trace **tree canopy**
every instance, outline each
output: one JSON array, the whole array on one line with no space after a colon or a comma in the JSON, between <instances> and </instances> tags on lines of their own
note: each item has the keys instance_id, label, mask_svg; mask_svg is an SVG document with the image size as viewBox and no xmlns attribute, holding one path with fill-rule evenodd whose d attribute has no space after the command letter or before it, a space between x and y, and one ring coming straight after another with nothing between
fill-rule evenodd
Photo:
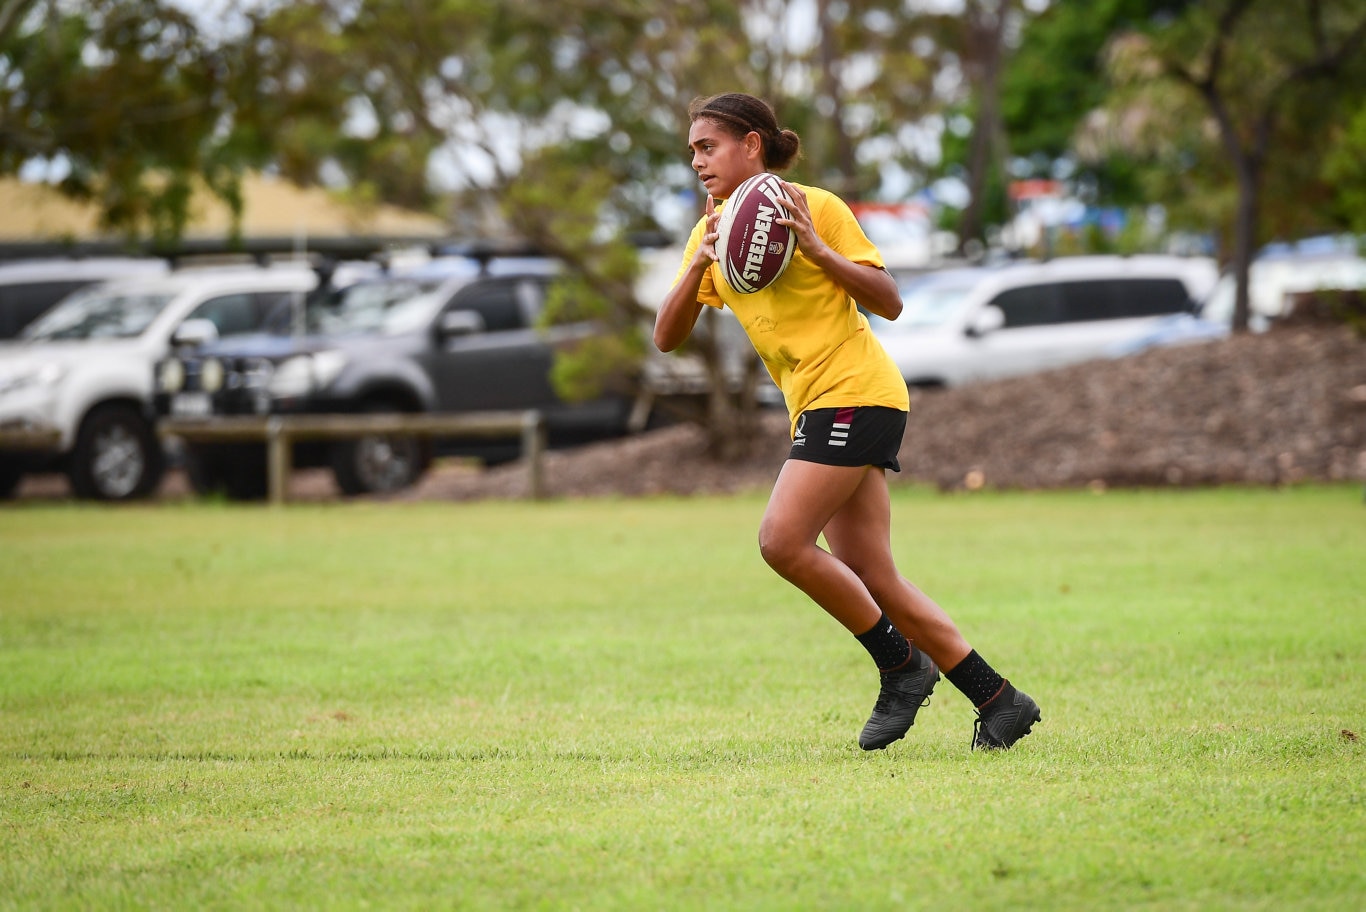
<instances>
[{"instance_id":1,"label":"tree canopy","mask_svg":"<svg viewBox=\"0 0 1366 912\"><path fill-rule=\"evenodd\" d=\"M803 138L804 157L792 175L860 199L916 191L944 173L961 176L970 200L959 225L964 242L1007 218L1004 185L1012 177L1063 174L1091 202L1125 206L1162 204L1175 224L1218 235L1231 260L1242 261L1262 238L1362 226L1366 11L1354 0L964 0L957 8L898 0L701 0L644 4L631 0L311 0L238 6L231 28L211 28L169 0L4 0L0 13L0 173L46 171L69 193L96 200L111 228L166 240L182 232L191 186L201 180L232 203L246 169L269 169L302 184L329 183L361 197L440 212L456 235L488 231L487 213L605 270L589 283L625 312L627 292L610 240L654 228L660 199L701 207L683 147L685 104L694 96L740 88L764 96ZM546 232L543 225L590 225L592 230Z\"/></svg>"}]
</instances>

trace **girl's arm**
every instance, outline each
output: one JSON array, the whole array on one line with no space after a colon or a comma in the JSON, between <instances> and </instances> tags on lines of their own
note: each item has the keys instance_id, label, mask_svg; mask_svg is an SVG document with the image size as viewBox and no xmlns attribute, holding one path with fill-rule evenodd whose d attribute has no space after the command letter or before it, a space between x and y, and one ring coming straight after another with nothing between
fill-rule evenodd
<instances>
[{"instance_id":1,"label":"girl's arm","mask_svg":"<svg viewBox=\"0 0 1366 912\"><path fill-rule=\"evenodd\" d=\"M706 270L716 259L715 242L718 236L716 228L719 217L715 212L714 200L709 193L706 207L707 231L683 274L667 294L658 311L653 336L656 347L663 352L673 351L689 336L704 306L697 298Z\"/></svg>"},{"instance_id":2,"label":"girl's arm","mask_svg":"<svg viewBox=\"0 0 1366 912\"><path fill-rule=\"evenodd\" d=\"M787 210L787 218L776 219L779 223L788 225L796 235L803 254L819 266L857 302L871 312L888 320L894 320L901 314L903 303L896 282L884 268L852 262L827 245L814 228L806 196L800 188L788 182L782 183L794 202L790 205L780 198L775 200Z\"/></svg>"}]
</instances>

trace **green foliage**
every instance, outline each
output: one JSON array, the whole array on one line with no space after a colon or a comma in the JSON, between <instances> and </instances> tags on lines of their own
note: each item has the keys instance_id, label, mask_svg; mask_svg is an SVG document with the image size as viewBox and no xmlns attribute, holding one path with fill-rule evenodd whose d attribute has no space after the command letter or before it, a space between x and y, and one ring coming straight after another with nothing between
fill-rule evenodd
<instances>
[{"instance_id":1,"label":"green foliage","mask_svg":"<svg viewBox=\"0 0 1366 912\"><path fill-rule=\"evenodd\" d=\"M553 283L540 321L543 331L562 324L594 324L597 334L560 346L551 376L557 393L571 402L591 399L605 391L628 392L647 353L640 322L646 314L636 298L634 283L640 267L636 248L620 233L603 232L604 215L615 188L610 168L585 168L580 145L549 147L530 160L504 190L505 215L518 234L569 266L565 274Z\"/></svg>"},{"instance_id":2,"label":"green foliage","mask_svg":"<svg viewBox=\"0 0 1366 912\"><path fill-rule=\"evenodd\" d=\"M1003 121L1010 134L1012 153L1028 158L1038 153L1054 160L1070 152L1072 136L1081 120L1104 101L1106 90L1102 50L1118 26L1140 15L1149 4L1138 0L1054 0L1043 13L1027 22L1021 43L1008 62L1002 88Z\"/></svg>"},{"instance_id":3,"label":"green foliage","mask_svg":"<svg viewBox=\"0 0 1366 912\"><path fill-rule=\"evenodd\" d=\"M753 540L762 498L464 504L372 504L287 507L17 508L0 512L0 905L17 908L928 909L1350 909L1366 898L1366 814L1360 798L1366 712L1359 657L1366 648L1366 534L1358 485L1307 489L942 496L899 487L893 494L894 544L905 573L950 610L978 650L1041 700L1044 720L1018 748L1002 756L969 753L972 710L945 680L905 741L867 755L853 741L876 692L876 673L842 628L762 565Z\"/></svg>"},{"instance_id":4,"label":"green foliage","mask_svg":"<svg viewBox=\"0 0 1366 912\"><path fill-rule=\"evenodd\" d=\"M1222 19L1230 4L1192 4L1175 17L1163 17L1112 42L1108 72L1116 87L1107 100L1105 126L1085 139L1100 159L1116 153L1143 163L1140 179L1152 199L1169 204L1178 223L1218 222L1232 238L1240 172L1256 175L1258 223L1250 229L1259 240L1341 228L1333 213L1337 189L1321 180L1324 153L1330 146L1335 124L1359 103L1361 79L1366 78L1359 51L1365 25L1359 4L1342 0L1305 6L1256 0L1237 5L1242 14Z\"/></svg>"},{"instance_id":5,"label":"green foliage","mask_svg":"<svg viewBox=\"0 0 1366 912\"><path fill-rule=\"evenodd\" d=\"M1332 144L1324 160L1323 178L1326 183L1336 188L1335 206L1344 223L1354 232L1366 234L1366 99L1362 99L1355 112L1344 118L1334 132Z\"/></svg>"},{"instance_id":6,"label":"green foliage","mask_svg":"<svg viewBox=\"0 0 1366 912\"><path fill-rule=\"evenodd\" d=\"M1003 80L1001 106L1012 154L1033 164L1033 177L1051 177L1056 160L1076 157L1075 141L1088 116L1104 105L1111 88L1106 72L1106 47L1118 32L1147 26L1154 17L1171 13L1181 3L1141 0L1054 0L1044 12L1026 22L1019 49L1009 58ZM1134 160L1121 148L1110 148L1104 156L1089 157L1073 180L1090 188L1098 205L1135 206L1151 199L1140 184Z\"/></svg>"},{"instance_id":7,"label":"green foliage","mask_svg":"<svg viewBox=\"0 0 1366 912\"><path fill-rule=\"evenodd\" d=\"M5 78L0 81L0 173L13 173L32 158L60 161L70 169L62 184L67 193L99 203L106 224L131 235L146 232L160 240L178 236L184 226L192 182L202 176L231 203L235 200L233 163L221 157L216 138L225 90L222 58L205 44L189 16L156 0L93 0L78 7L54 4L39 14L36 8L0 35L0 62Z\"/></svg>"},{"instance_id":8,"label":"green foliage","mask_svg":"<svg viewBox=\"0 0 1366 912\"><path fill-rule=\"evenodd\" d=\"M593 336L575 343L558 353L552 368L551 379L557 393L567 401L578 402L590 400L609 392L628 394L635 389L635 381L646 353L643 333L630 331L619 334Z\"/></svg>"}]
</instances>

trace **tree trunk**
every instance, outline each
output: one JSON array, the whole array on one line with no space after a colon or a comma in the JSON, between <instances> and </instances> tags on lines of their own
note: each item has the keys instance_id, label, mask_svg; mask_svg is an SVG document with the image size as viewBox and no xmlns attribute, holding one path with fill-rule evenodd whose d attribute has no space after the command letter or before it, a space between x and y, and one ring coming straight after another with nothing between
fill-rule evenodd
<instances>
[{"instance_id":1,"label":"tree trunk","mask_svg":"<svg viewBox=\"0 0 1366 912\"><path fill-rule=\"evenodd\" d=\"M827 171L832 164L839 175L837 186L831 188L846 199L857 194L857 164L853 145L845 131L845 120L842 89L839 78L839 58L834 39L836 23L830 21L830 0L818 0L818 13L820 29L819 52L822 93L829 99L832 107L830 118L831 130L831 140L834 145L834 162L825 163Z\"/></svg>"},{"instance_id":2,"label":"tree trunk","mask_svg":"<svg viewBox=\"0 0 1366 912\"><path fill-rule=\"evenodd\" d=\"M1244 156L1236 161L1238 200L1234 227L1233 264L1235 283L1235 295L1231 329L1238 333L1247 331L1250 323L1250 269L1255 254L1260 198L1260 167L1257 161L1249 156Z\"/></svg>"},{"instance_id":3,"label":"tree trunk","mask_svg":"<svg viewBox=\"0 0 1366 912\"><path fill-rule=\"evenodd\" d=\"M984 230L987 187L994 159L992 151L1001 133L999 107L1000 81L1006 13L1004 2L994 9L980 8L973 13L968 24L972 63L969 70L976 70L975 85L978 107L970 139L967 173L969 200L959 224L958 243L960 253L965 253L971 241L985 242Z\"/></svg>"},{"instance_id":4,"label":"tree trunk","mask_svg":"<svg viewBox=\"0 0 1366 912\"><path fill-rule=\"evenodd\" d=\"M738 392L732 389L731 379L727 374L725 357L719 331L720 314L708 306L700 317L706 323L705 342L700 351L707 369L709 382L705 424L709 454L719 462L730 462L745 458L752 450L757 430L757 381L754 370L747 368Z\"/></svg>"}]
</instances>

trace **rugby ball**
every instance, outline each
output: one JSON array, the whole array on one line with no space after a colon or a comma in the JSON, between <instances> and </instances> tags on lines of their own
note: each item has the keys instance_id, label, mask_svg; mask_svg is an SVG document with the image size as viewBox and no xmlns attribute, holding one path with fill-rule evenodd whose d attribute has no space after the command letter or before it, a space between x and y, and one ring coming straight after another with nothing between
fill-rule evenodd
<instances>
[{"instance_id":1,"label":"rugby ball","mask_svg":"<svg viewBox=\"0 0 1366 912\"><path fill-rule=\"evenodd\" d=\"M784 272L791 260L796 244L789 227L777 223L776 218L786 217L786 212L774 199L778 197L791 200L775 174L764 172L747 179L726 200L718 225L718 238L715 245L721 274L726 283L738 293L750 294L768 287Z\"/></svg>"}]
</instances>

